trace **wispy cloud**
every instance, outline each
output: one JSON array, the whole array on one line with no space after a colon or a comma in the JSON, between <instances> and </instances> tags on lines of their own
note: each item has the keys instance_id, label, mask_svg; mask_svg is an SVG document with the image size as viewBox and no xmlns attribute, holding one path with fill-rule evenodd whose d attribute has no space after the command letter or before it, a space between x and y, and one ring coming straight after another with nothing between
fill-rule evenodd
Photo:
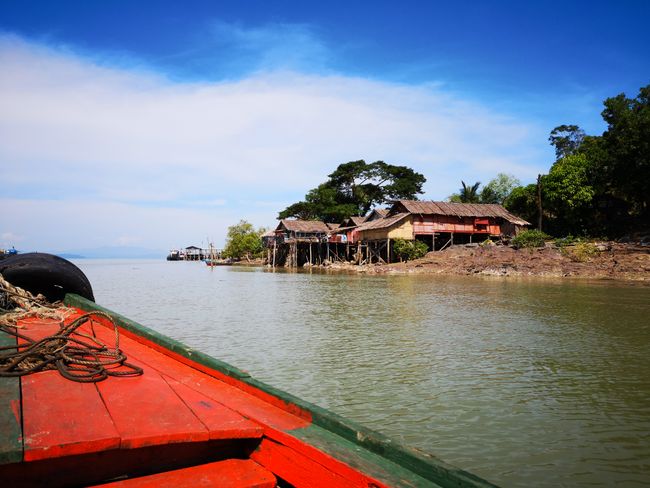
<instances>
[{"instance_id":1,"label":"wispy cloud","mask_svg":"<svg viewBox=\"0 0 650 488\"><path fill-rule=\"evenodd\" d=\"M223 236L228 218L257 218L256 225L270 225L277 211L325 179L338 163L361 158L409 165L427 176L427 197L443 198L457 188L460 179L486 181L502 170L528 181L547 164L538 143L545 139L541 129L530 122L499 113L485 104L463 99L436 85L409 86L330 74L307 74L296 70L302 56L320 45L304 46L289 70L264 70L232 82L175 83L152 71L108 67L81 56L7 36L0 38L0 177L3 183L0 193L16 218L0 220L0 232L26 236L29 243L43 238L37 225L25 224L38 207L58 208L61 226L69 226L82 215L87 223L100 214L106 219L93 230L99 239L116 241L112 236L134 236L123 227L147 232L169 245L191 232L190 226L221 225L210 232ZM311 37L301 28L290 29L284 38L274 30L245 31L234 26L218 25L214 28L240 49L260 53L261 66L276 67L294 42ZM251 202L265 201L285 202L274 210ZM205 218L217 209L224 220ZM183 225L169 226L170 219L182 219Z\"/></svg>"}]
</instances>

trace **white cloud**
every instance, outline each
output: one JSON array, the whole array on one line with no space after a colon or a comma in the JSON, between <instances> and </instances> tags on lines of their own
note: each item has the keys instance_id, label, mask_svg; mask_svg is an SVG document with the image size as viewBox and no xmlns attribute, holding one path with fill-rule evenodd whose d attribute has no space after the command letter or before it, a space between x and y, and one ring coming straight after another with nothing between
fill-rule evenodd
<instances>
[{"instance_id":1,"label":"white cloud","mask_svg":"<svg viewBox=\"0 0 650 488\"><path fill-rule=\"evenodd\" d=\"M491 110L487 105L461 99L436 86L406 86L337 75L321 76L290 72L261 72L241 80L216 83L174 83L153 72L103 67L89 59L4 36L0 41L0 196L9 200L17 221L28 222L38 208L57 209L60 245L74 239L120 242L113 235L159 242L164 248L209 231L221 239L227 226L241 218L266 220L255 225L272 225L276 212L325 179L337 164L358 158L410 165L427 176L427 198L444 198L458 187L461 179L486 181L498 172L512 173L523 181L531 180L546 163L537 141L546 141L539 127ZM32 247L39 242L55 242L35 222L18 230ZM72 228L79 219L87 226L99 215L102 222L90 235ZM237 202L283 202L274 208Z\"/></svg>"}]
</instances>

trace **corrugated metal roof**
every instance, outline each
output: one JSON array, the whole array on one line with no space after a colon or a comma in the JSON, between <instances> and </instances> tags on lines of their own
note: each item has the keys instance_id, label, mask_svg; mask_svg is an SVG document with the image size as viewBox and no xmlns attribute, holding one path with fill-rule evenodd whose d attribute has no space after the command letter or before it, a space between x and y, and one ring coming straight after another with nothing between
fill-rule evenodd
<instances>
[{"instance_id":1,"label":"corrugated metal roof","mask_svg":"<svg viewBox=\"0 0 650 488\"><path fill-rule=\"evenodd\" d=\"M367 220L375 214L380 217L382 218L387 216L389 211L388 209L380 208L375 208L366 216L366 220Z\"/></svg>"},{"instance_id":2,"label":"corrugated metal roof","mask_svg":"<svg viewBox=\"0 0 650 488\"><path fill-rule=\"evenodd\" d=\"M418 214L448 215L460 217L497 217L502 218L516 225L530 225L530 223L508 212L502 205L496 204L476 204L428 201L400 200L392 207L399 211L400 206L409 213Z\"/></svg>"},{"instance_id":3,"label":"corrugated metal roof","mask_svg":"<svg viewBox=\"0 0 650 488\"><path fill-rule=\"evenodd\" d=\"M282 227L289 231L308 233L321 233L325 234L329 233L330 229L327 224L321 221L312 221L288 219L280 220L280 222L275 230L281 230Z\"/></svg>"},{"instance_id":4,"label":"corrugated metal roof","mask_svg":"<svg viewBox=\"0 0 650 488\"><path fill-rule=\"evenodd\" d=\"M399 222L403 219L409 215L409 213L398 213L388 217L367 222L356 228L360 231L382 229L387 228Z\"/></svg>"},{"instance_id":5,"label":"corrugated metal roof","mask_svg":"<svg viewBox=\"0 0 650 488\"><path fill-rule=\"evenodd\" d=\"M366 221L366 217L360 216L351 216L349 219L353 224L358 226L362 224Z\"/></svg>"}]
</instances>

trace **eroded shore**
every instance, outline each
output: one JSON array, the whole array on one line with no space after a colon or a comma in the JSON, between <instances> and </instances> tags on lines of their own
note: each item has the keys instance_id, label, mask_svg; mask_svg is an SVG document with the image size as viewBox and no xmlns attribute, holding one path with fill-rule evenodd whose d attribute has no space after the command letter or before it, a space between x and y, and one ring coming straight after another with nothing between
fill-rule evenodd
<instances>
[{"instance_id":1,"label":"eroded shore","mask_svg":"<svg viewBox=\"0 0 650 488\"><path fill-rule=\"evenodd\" d=\"M407 262L386 264L375 264L360 266L344 263L335 263L327 268L354 271L365 273L407 273L463 275L516 276L531 276L561 278L607 279L633 281L650 281L650 246L645 245L609 242L596 244L596 250L592 254L586 255L577 248L571 246L560 248L550 244L543 248L517 249L507 246L455 246L439 252L430 252L423 258Z\"/></svg>"}]
</instances>

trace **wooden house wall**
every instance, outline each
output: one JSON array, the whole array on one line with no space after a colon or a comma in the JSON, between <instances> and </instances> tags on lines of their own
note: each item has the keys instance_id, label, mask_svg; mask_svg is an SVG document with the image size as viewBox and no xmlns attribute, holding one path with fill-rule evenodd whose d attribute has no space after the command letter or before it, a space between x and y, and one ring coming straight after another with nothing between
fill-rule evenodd
<instances>
[{"instance_id":1,"label":"wooden house wall","mask_svg":"<svg viewBox=\"0 0 650 488\"><path fill-rule=\"evenodd\" d=\"M376 240L395 239L399 238L409 240L414 239L412 217L410 216L388 228L361 230L359 233L359 240Z\"/></svg>"},{"instance_id":2,"label":"wooden house wall","mask_svg":"<svg viewBox=\"0 0 650 488\"><path fill-rule=\"evenodd\" d=\"M502 232L499 224L494 218L484 219L488 221L487 226L481 227L475 225L475 217L462 217L435 215L423 215L414 217L413 229L414 234L432 234L435 232L474 233L478 233L494 235L498 235Z\"/></svg>"}]
</instances>

